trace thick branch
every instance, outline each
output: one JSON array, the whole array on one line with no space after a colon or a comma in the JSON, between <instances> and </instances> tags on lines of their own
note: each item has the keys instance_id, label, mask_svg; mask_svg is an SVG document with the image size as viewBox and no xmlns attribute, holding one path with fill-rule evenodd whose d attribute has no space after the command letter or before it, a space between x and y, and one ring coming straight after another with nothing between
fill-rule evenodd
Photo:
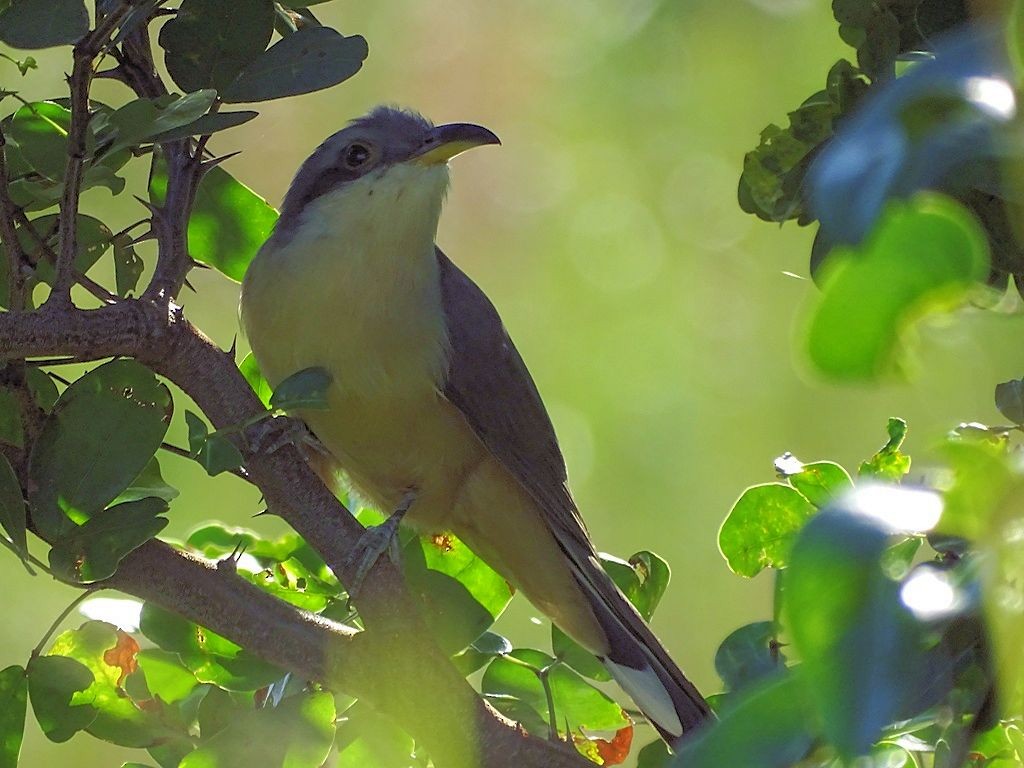
<instances>
[{"instance_id":1,"label":"thick branch","mask_svg":"<svg viewBox=\"0 0 1024 768\"><path fill-rule=\"evenodd\" d=\"M587 766L586 760L568 752L556 762L550 744L521 734L483 702L433 642L421 616L422 604L411 597L397 568L384 557L372 568L355 601L367 629L345 647L358 648L358 663L325 666L329 679L345 690L360 691L368 703L391 716L424 745L439 766L474 768L514 766ZM95 310L53 308L19 315L0 314L0 356L70 355L85 360L119 355L135 357L180 386L196 401L217 428L238 424L264 410L231 359L183 319L148 302L128 300ZM244 451L250 479L260 487L271 511L282 517L319 551L343 583L351 583L355 571L348 558L364 529L326 489L294 447L288 446L269 455ZM181 594L183 574L166 563L159 570L144 560L156 546L147 545L125 560L116 578L121 589L148 597L209 627L299 672L298 661L282 659L285 648L263 649L259 611L244 617L228 612L244 610L245 605L230 606L197 582L191 597ZM319 649L331 659L336 646L328 644ZM236 595L234 603L247 603L250 598ZM289 634L281 646L293 642Z\"/></svg>"}]
</instances>

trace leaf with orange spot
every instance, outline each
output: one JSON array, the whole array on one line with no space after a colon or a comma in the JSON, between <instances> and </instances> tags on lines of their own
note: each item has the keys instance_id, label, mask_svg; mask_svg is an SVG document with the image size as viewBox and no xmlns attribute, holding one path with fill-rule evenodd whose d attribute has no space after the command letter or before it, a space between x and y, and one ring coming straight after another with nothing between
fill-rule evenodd
<instances>
[{"instance_id":1,"label":"leaf with orange spot","mask_svg":"<svg viewBox=\"0 0 1024 768\"><path fill-rule=\"evenodd\" d=\"M617 765L623 763L629 754L633 738L634 729L632 723L617 731L615 735L611 740L595 739L593 741L605 765Z\"/></svg>"},{"instance_id":2,"label":"leaf with orange spot","mask_svg":"<svg viewBox=\"0 0 1024 768\"><path fill-rule=\"evenodd\" d=\"M121 686L126 678L137 670L138 666L136 657L140 649L138 642L128 634L118 629L116 644L104 652L103 661L110 666L120 670L116 685Z\"/></svg>"},{"instance_id":3,"label":"leaf with orange spot","mask_svg":"<svg viewBox=\"0 0 1024 768\"><path fill-rule=\"evenodd\" d=\"M573 744L577 751L589 761L598 765L603 765L603 760L596 742L580 734L575 734L572 736Z\"/></svg>"}]
</instances>

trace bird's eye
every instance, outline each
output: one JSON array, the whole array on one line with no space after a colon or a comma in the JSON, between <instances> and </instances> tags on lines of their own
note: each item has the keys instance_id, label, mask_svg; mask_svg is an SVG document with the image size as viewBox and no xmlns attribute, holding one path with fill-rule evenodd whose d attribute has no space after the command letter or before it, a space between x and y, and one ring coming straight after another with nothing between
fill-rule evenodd
<instances>
[{"instance_id":1,"label":"bird's eye","mask_svg":"<svg viewBox=\"0 0 1024 768\"><path fill-rule=\"evenodd\" d=\"M369 158L371 154L370 150L366 145L359 143L353 143L345 150L344 161L347 166L354 169L359 167L365 163Z\"/></svg>"}]
</instances>

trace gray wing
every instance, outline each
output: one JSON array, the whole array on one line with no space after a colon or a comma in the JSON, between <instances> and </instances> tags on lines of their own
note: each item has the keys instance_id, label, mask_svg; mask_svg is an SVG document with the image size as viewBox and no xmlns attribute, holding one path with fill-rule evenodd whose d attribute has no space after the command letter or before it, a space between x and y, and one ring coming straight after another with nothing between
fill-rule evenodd
<instances>
[{"instance_id":1,"label":"gray wing","mask_svg":"<svg viewBox=\"0 0 1024 768\"><path fill-rule=\"evenodd\" d=\"M463 414L478 437L521 484L547 515L549 524L560 539L563 534L591 549L584 525L566 484L566 468L553 428L538 391L526 366L508 335L496 310L483 292L438 249L437 253L450 350L449 364L442 394Z\"/></svg>"},{"instance_id":2,"label":"gray wing","mask_svg":"<svg viewBox=\"0 0 1024 768\"><path fill-rule=\"evenodd\" d=\"M552 426L534 382L494 308L482 291L438 249L437 255L450 349L443 395L459 410L481 441L531 495L571 565L575 577L608 638L610 649L605 661L611 672L670 743L712 716L705 700L674 662L629 601L604 572L566 484L566 468ZM623 673L623 668L639 670L641 676Z\"/></svg>"}]
</instances>

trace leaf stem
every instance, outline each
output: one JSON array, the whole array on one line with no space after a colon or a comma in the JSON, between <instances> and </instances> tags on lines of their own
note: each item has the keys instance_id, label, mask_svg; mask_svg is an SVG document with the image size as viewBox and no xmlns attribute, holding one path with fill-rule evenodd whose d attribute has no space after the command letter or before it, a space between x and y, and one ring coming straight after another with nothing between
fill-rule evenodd
<instances>
[{"instance_id":1,"label":"leaf stem","mask_svg":"<svg viewBox=\"0 0 1024 768\"><path fill-rule=\"evenodd\" d=\"M89 587L74 599L58 616L51 624L44 635L39 642L33 649L31 653L32 658L38 657L45 646L64 620L86 599L99 590L93 587Z\"/></svg>"}]
</instances>

